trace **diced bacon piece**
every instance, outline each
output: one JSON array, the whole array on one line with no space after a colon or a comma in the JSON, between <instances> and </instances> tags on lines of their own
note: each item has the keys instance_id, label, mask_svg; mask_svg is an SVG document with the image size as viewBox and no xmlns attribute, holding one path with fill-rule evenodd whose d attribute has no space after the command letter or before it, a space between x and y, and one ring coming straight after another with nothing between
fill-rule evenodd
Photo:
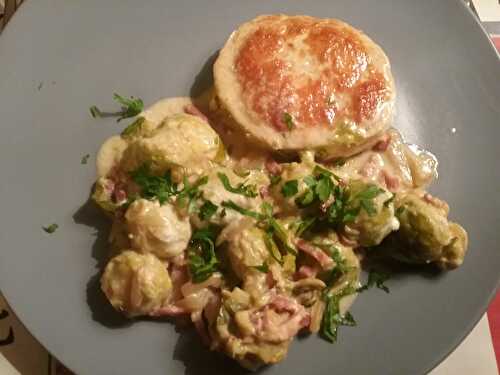
<instances>
[{"instance_id":1,"label":"diced bacon piece","mask_svg":"<svg viewBox=\"0 0 500 375\"><path fill-rule=\"evenodd\" d=\"M265 166L267 170L271 175L275 175L276 176L281 174L283 169L282 166L273 159L272 158L268 158L265 163Z\"/></svg>"},{"instance_id":2,"label":"diced bacon piece","mask_svg":"<svg viewBox=\"0 0 500 375\"><path fill-rule=\"evenodd\" d=\"M359 172L362 176L366 178L371 179L378 177L379 174L384 165L380 155L378 154L373 154L368 158L367 162L363 165L359 171Z\"/></svg>"},{"instance_id":3,"label":"diced bacon piece","mask_svg":"<svg viewBox=\"0 0 500 375\"><path fill-rule=\"evenodd\" d=\"M322 250L320 248L316 247L301 239L296 242L298 249L304 252L314 258L321 266L325 270L331 269L334 265L333 259Z\"/></svg>"},{"instance_id":4,"label":"diced bacon piece","mask_svg":"<svg viewBox=\"0 0 500 375\"><path fill-rule=\"evenodd\" d=\"M294 279L298 280L301 279L309 278L313 278L317 275L318 271L317 269L309 266L303 265L302 265L294 275Z\"/></svg>"},{"instance_id":5,"label":"diced bacon piece","mask_svg":"<svg viewBox=\"0 0 500 375\"><path fill-rule=\"evenodd\" d=\"M270 195L269 188L266 186L262 186L259 190L259 191L261 198L265 199L270 197Z\"/></svg>"},{"instance_id":6,"label":"diced bacon piece","mask_svg":"<svg viewBox=\"0 0 500 375\"><path fill-rule=\"evenodd\" d=\"M382 175L386 186L389 191L393 192L398 190L400 185L400 179L396 176L392 175L392 174L385 170L382 170Z\"/></svg>"},{"instance_id":7,"label":"diced bacon piece","mask_svg":"<svg viewBox=\"0 0 500 375\"><path fill-rule=\"evenodd\" d=\"M372 149L375 151L377 151L381 152L386 151L391 141L391 138L390 134L385 134L380 141L379 141L374 145Z\"/></svg>"},{"instance_id":8,"label":"diced bacon piece","mask_svg":"<svg viewBox=\"0 0 500 375\"><path fill-rule=\"evenodd\" d=\"M150 315L154 317L175 317L187 314L190 312L183 308L179 307L174 304L170 304L154 311Z\"/></svg>"},{"instance_id":9,"label":"diced bacon piece","mask_svg":"<svg viewBox=\"0 0 500 375\"><path fill-rule=\"evenodd\" d=\"M341 244L348 247L352 247L354 248L358 247L359 243L358 245L357 241L351 239L340 233L339 236L339 240Z\"/></svg>"},{"instance_id":10,"label":"diced bacon piece","mask_svg":"<svg viewBox=\"0 0 500 375\"><path fill-rule=\"evenodd\" d=\"M196 311L198 312L193 312L191 315L191 319L194 324L194 325L204 344L208 346L210 343L210 339L204 322L202 312L200 311Z\"/></svg>"},{"instance_id":11,"label":"diced bacon piece","mask_svg":"<svg viewBox=\"0 0 500 375\"><path fill-rule=\"evenodd\" d=\"M208 122L208 118L194 105L193 104L189 104L184 107L184 112L191 115L196 116L198 117L204 121Z\"/></svg>"}]
</instances>

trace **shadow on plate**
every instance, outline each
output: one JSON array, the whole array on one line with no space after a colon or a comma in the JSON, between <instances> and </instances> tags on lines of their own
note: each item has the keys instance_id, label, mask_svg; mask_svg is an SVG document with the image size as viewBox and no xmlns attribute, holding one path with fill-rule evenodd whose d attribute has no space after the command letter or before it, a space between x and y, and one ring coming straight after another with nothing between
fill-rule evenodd
<instances>
[{"instance_id":1,"label":"shadow on plate","mask_svg":"<svg viewBox=\"0 0 500 375\"><path fill-rule=\"evenodd\" d=\"M109 328L120 328L130 326L132 322L116 312L107 300L100 287L100 278L102 271L108 260L108 239L110 227L110 222L90 198L73 214L73 220L78 224L86 225L95 229L95 240L91 250L91 255L96 261L96 274L91 277L87 283L86 290L86 295L87 303L91 311L93 320Z\"/></svg>"},{"instance_id":2,"label":"shadow on plate","mask_svg":"<svg viewBox=\"0 0 500 375\"><path fill-rule=\"evenodd\" d=\"M441 270L436 266L432 264L424 265L426 264L415 264L403 263L384 255L374 255L366 255L361 264L362 270L367 272L372 270L389 275L391 280L397 282L409 277L413 278L418 277L438 281L446 272Z\"/></svg>"},{"instance_id":3,"label":"shadow on plate","mask_svg":"<svg viewBox=\"0 0 500 375\"><path fill-rule=\"evenodd\" d=\"M200 71L196 76L190 90L190 98L197 98L201 96L207 92L213 85L213 65L219 53L219 50L217 50L207 59Z\"/></svg>"},{"instance_id":4,"label":"shadow on plate","mask_svg":"<svg viewBox=\"0 0 500 375\"><path fill-rule=\"evenodd\" d=\"M184 375L207 375L232 374L236 375L249 374L252 372L241 367L234 361L226 357L222 354L211 350L203 345L195 330L190 329L182 332L179 337L174 350L173 359L184 362L185 368Z\"/></svg>"}]
</instances>

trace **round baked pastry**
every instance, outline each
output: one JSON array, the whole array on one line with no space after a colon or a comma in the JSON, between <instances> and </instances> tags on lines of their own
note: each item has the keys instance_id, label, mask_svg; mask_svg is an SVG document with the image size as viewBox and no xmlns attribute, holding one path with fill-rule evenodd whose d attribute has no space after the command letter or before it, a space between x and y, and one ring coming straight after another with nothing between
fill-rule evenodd
<instances>
[{"instance_id":1,"label":"round baked pastry","mask_svg":"<svg viewBox=\"0 0 500 375\"><path fill-rule=\"evenodd\" d=\"M333 19L321 19L305 16L265 15L243 24L233 33L222 49L214 66L214 76L216 95L216 103L232 125L244 131L247 136L273 150L297 150L310 149L317 150L320 158L325 159L352 155L376 142L378 136L390 126L394 109L395 91L389 60L381 48L362 32L341 21Z\"/></svg>"}]
</instances>

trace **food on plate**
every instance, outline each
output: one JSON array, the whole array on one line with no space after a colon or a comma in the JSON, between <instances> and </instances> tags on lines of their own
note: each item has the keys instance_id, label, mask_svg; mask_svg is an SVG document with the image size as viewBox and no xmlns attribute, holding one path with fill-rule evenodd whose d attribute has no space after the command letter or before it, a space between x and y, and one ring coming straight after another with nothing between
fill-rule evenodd
<instances>
[{"instance_id":1,"label":"food on plate","mask_svg":"<svg viewBox=\"0 0 500 375\"><path fill-rule=\"evenodd\" d=\"M102 289L113 307L129 316L146 315L151 313L161 307L167 299L172 289L172 284L167 270L162 262L157 258L151 254L147 254L143 255L131 250L124 250L123 252L110 260L106 267L101 280Z\"/></svg>"},{"instance_id":2,"label":"food on plate","mask_svg":"<svg viewBox=\"0 0 500 375\"><path fill-rule=\"evenodd\" d=\"M435 263L444 269L451 269L460 266L463 262L467 246L467 235L464 229L458 224L448 220L449 207L445 202L426 193L422 194L412 193L399 195L395 201L397 219L400 224L399 230L395 231L387 236L382 247L388 248L392 256L402 261L412 263Z\"/></svg>"},{"instance_id":3,"label":"food on plate","mask_svg":"<svg viewBox=\"0 0 500 375\"><path fill-rule=\"evenodd\" d=\"M114 308L129 317L169 318L189 319L209 349L221 351L251 370L283 360L294 337L301 332L319 333L327 341L336 342L340 327L357 325L348 309L358 294L372 286L388 291L385 274L371 272L366 285L361 283L361 259L372 254L387 260L453 269L462 264L467 248L467 231L448 219L448 204L425 191L437 175L437 161L431 153L407 143L392 125L395 90L388 59L378 46L363 33L340 21L302 16L260 16L240 27L229 39L214 65L215 87L207 104L187 98L164 99L143 111L120 134L105 140L97 156L97 177L92 198L111 219L110 258L101 278L102 290Z\"/></svg>"},{"instance_id":4,"label":"food on plate","mask_svg":"<svg viewBox=\"0 0 500 375\"><path fill-rule=\"evenodd\" d=\"M318 151L318 157L326 159L354 154L376 142L379 135L390 126L394 110L395 90L389 60L381 48L365 34L342 21L331 19L319 19L306 16L264 15L243 24L233 33L220 52L214 67L214 80L216 92L216 99L221 111L227 113L231 123L257 142L274 150L292 150L313 149Z\"/></svg>"}]
</instances>

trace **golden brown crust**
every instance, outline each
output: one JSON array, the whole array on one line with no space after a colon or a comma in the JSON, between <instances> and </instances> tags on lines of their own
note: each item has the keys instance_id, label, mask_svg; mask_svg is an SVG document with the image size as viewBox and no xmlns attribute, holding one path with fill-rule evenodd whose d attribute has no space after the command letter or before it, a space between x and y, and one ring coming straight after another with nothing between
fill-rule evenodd
<instances>
[{"instance_id":1,"label":"golden brown crust","mask_svg":"<svg viewBox=\"0 0 500 375\"><path fill-rule=\"evenodd\" d=\"M221 104L234 119L234 123L262 143L273 149L298 149L323 147L341 143L336 135L340 124L354 125L360 136L356 142L349 141L348 149L366 141L387 128L391 120L395 94L388 59L380 48L364 34L341 21L301 16L272 15L259 17L241 26L229 39L215 64L214 71L216 92ZM344 153L346 148L343 144L336 147Z\"/></svg>"}]
</instances>

